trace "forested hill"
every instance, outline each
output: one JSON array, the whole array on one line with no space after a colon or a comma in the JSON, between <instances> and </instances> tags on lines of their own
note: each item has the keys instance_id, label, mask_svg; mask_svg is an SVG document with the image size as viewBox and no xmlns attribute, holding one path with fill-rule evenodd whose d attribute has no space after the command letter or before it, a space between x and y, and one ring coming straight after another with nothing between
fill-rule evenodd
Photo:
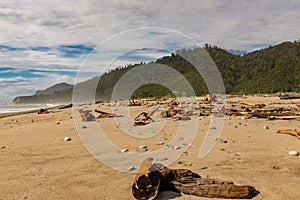
<instances>
[{"instance_id":1,"label":"forested hill","mask_svg":"<svg viewBox=\"0 0 300 200\"><path fill-rule=\"evenodd\" d=\"M294 42L286 42L273 46L243 55L236 55L229 52L224 49L215 46L211 46L206 44L204 48L209 54L215 63L219 70L223 79L227 93L234 94L240 94L244 93L248 94L261 93L294 92L300 92L300 44L299 40ZM194 88L197 95L209 93L202 78L193 66L183 58L176 54L171 54L173 55L162 57L154 62L172 67L184 75ZM109 93L118 79L128 70L136 65L123 67L104 75L100 80L98 94L104 97ZM154 96L165 95L170 92L165 88L154 85L155 89L153 89L153 84L151 87L146 85L137 91L133 96ZM193 50L184 50L192 53L193 53ZM108 93L103 92L105 88Z\"/></svg>"},{"instance_id":2,"label":"forested hill","mask_svg":"<svg viewBox=\"0 0 300 200\"><path fill-rule=\"evenodd\" d=\"M262 93L293 92L300 92L300 41L286 42L273 46L243 55L235 55L224 49L206 44L204 48L212 58L219 70L223 79L227 93L236 94L247 93L245 94ZM168 56L163 57L153 62L166 65L175 69L183 75L192 85L197 95L202 95L208 93L206 86L201 76L191 64L175 53ZM114 86L119 79L124 74L129 70L139 65L148 65L143 63L120 67L103 75L99 82L96 96L96 100L109 99ZM144 97L161 96L170 94L169 90L163 87L156 85L145 85L136 91L133 95L135 97ZM46 95L42 99L40 95L34 95L29 97L18 97L18 102L22 103L24 99L29 98L32 103L39 96L39 99L48 100ZM83 93L93 81L100 79L98 77L79 84L81 85ZM62 92L56 96L70 96L71 92L67 90ZM195 50L183 50L189 53L193 54ZM176 81L169 77L165 77L170 81ZM55 98L52 94L52 102L55 102ZM71 100L71 97L65 99Z\"/></svg>"}]
</instances>

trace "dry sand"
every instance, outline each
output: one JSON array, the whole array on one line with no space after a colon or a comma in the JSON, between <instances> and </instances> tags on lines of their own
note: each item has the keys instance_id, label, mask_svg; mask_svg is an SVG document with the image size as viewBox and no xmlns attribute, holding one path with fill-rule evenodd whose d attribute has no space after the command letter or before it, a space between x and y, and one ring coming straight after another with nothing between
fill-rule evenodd
<instances>
[{"instance_id":1,"label":"dry sand","mask_svg":"<svg viewBox=\"0 0 300 200\"><path fill-rule=\"evenodd\" d=\"M105 166L97 160L86 150L79 137L75 127L71 108L62 110L52 109L49 114L39 115L35 113L22 114L0 118L1 127L0 136L0 199L105 199L109 200L116 199L134 199L131 195L131 187L135 174L120 172ZM210 117L201 117L197 136L187 151L177 160L171 164L170 168L189 168L204 177L208 176L234 182L237 184L254 186L260 193L255 199L281 200L286 199L294 200L299 199L300 195L299 185L300 181L300 156L291 156L287 154L291 150L300 151L300 140L290 135L276 133L278 129L300 129L299 120L279 120L269 121L265 119L248 119L244 120L240 117L227 117L220 139L227 140L227 143L218 142L212 152L203 159L199 159L198 155L200 147L208 127ZM176 132L179 122L168 118L166 127L160 134L148 139L131 141L125 136L117 134L118 130L114 124L114 119L99 119L102 128L108 131L110 139L122 148L128 148L131 152L140 145L147 145L150 151L160 147L156 146L156 141L163 141L166 145ZM278 97L247 97L243 98L233 98L226 100L232 102L242 101L253 102L263 102L267 104L280 106L287 103L293 104L296 100L280 101ZM176 199L180 200L207 199L198 197L173 193L164 193L160 195L160 199ZM134 112L145 111L146 107L136 107ZM70 137L73 141L65 142L63 137ZM263 127L268 125L269 129Z\"/></svg>"}]
</instances>

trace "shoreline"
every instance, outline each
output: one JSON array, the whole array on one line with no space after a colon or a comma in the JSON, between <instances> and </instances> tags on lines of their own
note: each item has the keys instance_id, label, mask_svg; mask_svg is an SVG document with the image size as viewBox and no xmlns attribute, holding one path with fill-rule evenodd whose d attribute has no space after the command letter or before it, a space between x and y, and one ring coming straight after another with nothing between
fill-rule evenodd
<instances>
[{"instance_id":1,"label":"shoreline","mask_svg":"<svg viewBox=\"0 0 300 200\"><path fill-rule=\"evenodd\" d=\"M59 104L57 105L48 107L44 106L41 106L41 108L36 108L28 110L22 111L16 111L4 113L0 113L0 119L3 118L14 116L26 114L36 113L41 109L52 110L59 109L59 108L67 105L69 104ZM25 105L27 104L23 104L21 105Z\"/></svg>"}]
</instances>

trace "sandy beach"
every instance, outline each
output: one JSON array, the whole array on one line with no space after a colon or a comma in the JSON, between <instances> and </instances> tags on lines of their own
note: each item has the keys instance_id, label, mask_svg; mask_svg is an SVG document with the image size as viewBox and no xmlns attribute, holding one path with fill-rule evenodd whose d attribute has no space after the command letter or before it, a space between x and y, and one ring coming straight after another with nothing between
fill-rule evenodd
<instances>
[{"instance_id":1,"label":"sandy beach","mask_svg":"<svg viewBox=\"0 0 300 200\"><path fill-rule=\"evenodd\" d=\"M97 160L88 152L80 139L75 126L72 112L72 108L62 109L50 109L48 114L26 113L0 118L1 129L0 134L0 170L1 174L0 183L0 199L101 199L105 200L120 199L133 199L131 192L132 183L135 175L131 173L122 172L109 168ZM300 140L293 136L286 134L276 134L279 129L300 129L299 119L291 120L273 120L253 118L247 119L240 116L227 116L220 138L223 142L218 142L210 154L202 160L198 156L199 150L208 128L210 116L201 116L197 135L185 153L168 167L173 168L184 168L189 169L205 177L217 178L222 180L231 181L239 185L252 185L261 193L253 199L280 200L284 199L291 200L299 199L300 193L299 187L300 179L300 156L292 156L288 154L289 150L300 151ZM144 139L129 140L116 126L113 118L98 119L100 126L109 133L108 137L121 148L126 148L133 151L141 145L147 145L150 151L161 148L156 142L163 141L166 146L177 131L179 122L168 118L166 125L160 133L150 138ZM262 102L270 107L295 106L300 100L281 100L277 97L260 96L256 97L248 96L244 97L234 97L227 99L228 104L241 101L252 103ZM159 195L159 199L176 199L180 200L209 199L201 197L165 192ZM147 111L147 107L143 105L132 109L134 115L142 111ZM107 110L109 104L98 105L103 110ZM71 141L65 142L64 137L71 137Z\"/></svg>"}]
</instances>

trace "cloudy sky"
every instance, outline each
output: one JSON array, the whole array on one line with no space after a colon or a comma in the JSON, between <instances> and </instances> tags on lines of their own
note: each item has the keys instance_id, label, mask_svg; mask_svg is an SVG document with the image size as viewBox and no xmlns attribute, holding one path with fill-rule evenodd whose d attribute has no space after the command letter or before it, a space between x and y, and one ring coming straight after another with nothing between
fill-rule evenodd
<instances>
[{"instance_id":1,"label":"cloudy sky","mask_svg":"<svg viewBox=\"0 0 300 200\"><path fill-rule=\"evenodd\" d=\"M10 102L16 95L29 95L38 90L60 82L74 83L76 75L80 70L79 81L96 76L106 70L109 64L120 65L144 61L148 62L181 48L191 45L189 38L199 44L208 43L228 49L234 49L250 51L285 41L299 40L300 20L300 0L270 0L164 0L106 0L74 0L70 1L50 0L0 0L0 103ZM148 29L140 27L153 27Z\"/></svg>"}]
</instances>

